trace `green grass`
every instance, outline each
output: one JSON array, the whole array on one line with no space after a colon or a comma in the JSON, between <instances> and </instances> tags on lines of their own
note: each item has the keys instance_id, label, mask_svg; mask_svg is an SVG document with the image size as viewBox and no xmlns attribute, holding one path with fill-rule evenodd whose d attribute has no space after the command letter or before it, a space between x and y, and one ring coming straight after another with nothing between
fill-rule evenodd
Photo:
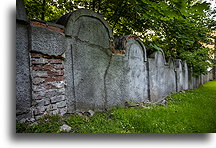
<instances>
[{"instance_id":1,"label":"green grass","mask_svg":"<svg viewBox=\"0 0 216 148\"><path fill-rule=\"evenodd\" d=\"M193 90L189 90L184 93L179 93L168 96L167 99L168 101L166 106L156 105L151 105L150 104L151 108L123 108L119 107L107 112L97 112L94 116L90 118L86 117L81 117L74 115L68 117L50 116L45 117L38 121L38 124L31 126L27 123L17 123L17 132L22 132L33 133L37 132L46 133L46 132L57 133L59 132L59 127L64 123L65 123L72 127L71 133L216 133L216 81L210 81L197 89Z\"/></svg>"}]
</instances>

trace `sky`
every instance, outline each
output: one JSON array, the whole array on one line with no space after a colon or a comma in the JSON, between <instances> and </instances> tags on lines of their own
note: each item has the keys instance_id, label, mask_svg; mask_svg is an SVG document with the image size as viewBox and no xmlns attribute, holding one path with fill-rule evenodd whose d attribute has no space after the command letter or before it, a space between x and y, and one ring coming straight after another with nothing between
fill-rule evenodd
<instances>
[{"instance_id":1,"label":"sky","mask_svg":"<svg viewBox=\"0 0 216 148\"><path fill-rule=\"evenodd\" d=\"M214 8L216 4L216 0L205 0L206 2L211 3L211 8L213 9Z\"/></svg>"}]
</instances>

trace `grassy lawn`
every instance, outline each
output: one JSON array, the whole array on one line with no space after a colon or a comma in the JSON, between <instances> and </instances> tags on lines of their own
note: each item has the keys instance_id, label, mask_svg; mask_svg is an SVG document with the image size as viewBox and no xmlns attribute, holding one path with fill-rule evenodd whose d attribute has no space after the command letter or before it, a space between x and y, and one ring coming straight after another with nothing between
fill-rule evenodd
<instances>
[{"instance_id":1,"label":"grassy lawn","mask_svg":"<svg viewBox=\"0 0 216 148\"><path fill-rule=\"evenodd\" d=\"M216 133L216 81L210 81L205 84L197 89L193 90L188 90L184 93L173 94L167 97L168 102L165 106L159 105L150 105L150 108L123 108L119 107L107 112L97 112L93 117L89 118L85 116L81 117L76 115L71 115L67 117L53 116L48 116L41 119L35 124L31 125L27 123L16 123L16 132L18 133L22 132L29 133L59 133L59 127L65 123L72 127L71 133Z\"/></svg>"}]
</instances>

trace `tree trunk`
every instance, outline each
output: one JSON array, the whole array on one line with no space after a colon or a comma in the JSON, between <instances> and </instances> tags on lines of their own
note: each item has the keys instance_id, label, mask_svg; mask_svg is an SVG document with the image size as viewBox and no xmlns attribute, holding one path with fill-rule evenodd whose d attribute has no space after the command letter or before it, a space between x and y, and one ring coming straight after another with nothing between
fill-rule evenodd
<instances>
[{"instance_id":1,"label":"tree trunk","mask_svg":"<svg viewBox=\"0 0 216 148\"><path fill-rule=\"evenodd\" d=\"M45 6L46 2L47 1L43 0L42 7L42 18L40 19L45 20Z\"/></svg>"}]
</instances>

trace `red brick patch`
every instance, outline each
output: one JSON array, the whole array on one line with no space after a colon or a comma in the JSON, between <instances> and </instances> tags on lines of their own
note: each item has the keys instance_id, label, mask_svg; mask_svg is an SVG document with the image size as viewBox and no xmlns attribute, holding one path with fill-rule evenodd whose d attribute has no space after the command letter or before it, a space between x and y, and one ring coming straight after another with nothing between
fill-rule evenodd
<instances>
[{"instance_id":1,"label":"red brick patch","mask_svg":"<svg viewBox=\"0 0 216 148\"><path fill-rule=\"evenodd\" d=\"M64 80L64 76L58 76L54 77L51 78L49 77L50 78L45 78L45 82L50 82L59 81L63 81Z\"/></svg>"},{"instance_id":2,"label":"red brick patch","mask_svg":"<svg viewBox=\"0 0 216 148\"><path fill-rule=\"evenodd\" d=\"M49 71L47 72L48 76L54 77L52 76L59 76L64 75L64 71Z\"/></svg>"},{"instance_id":3,"label":"red brick patch","mask_svg":"<svg viewBox=\"0 0 216 148\"><path fill-rule=\"evenodd\" d=\"M125 50L112 50L112 53L115 54L120 54L124 55L125 54Z\"/></svg>"},{"instance_id":4,"label":"red brick patch","mask_svg":"<svg viewBox=\"0 0 216 148\"><path fill-rule=\"evenodd\" d=\"M39 70L43 70L42 65L33 65L32 68L32 70L39 71Z\"/></svg>"},{"instance_id":5,"label":"red brick patch","mask_svg":"<svg viewBox=\"0 0 216 148\"><path fill-rule=\"evenodd\" d=\"M43 66L44 71L45 70L49 70L49 71L53 69L55 67L52 65L47 65ZM48 73L48 75L49 75L49 74Z\"/></svg>"},{"instance_id":6,"label":"red brick patch","mask_svg":"<svg viewBox=\"0 0 216 148\"><path fill-rule=\"evenodd\" d=\"M34 21L32 21L29 23L33 26L35 26L45 28L50 30L53 31L61 33L64 33L64 29L52 26L49 26L46 24Z\"/></svg>"},{"instance_id":7,"label":"red brick patch","mask_svg":"<svg viewBox=\"0 0 216 148\"><path fill-rule=\"evenodd\" d=\"M52 64L63 64L63 60L59 59L49 59L48 62Z\"/></svg>"}]
</instances>

